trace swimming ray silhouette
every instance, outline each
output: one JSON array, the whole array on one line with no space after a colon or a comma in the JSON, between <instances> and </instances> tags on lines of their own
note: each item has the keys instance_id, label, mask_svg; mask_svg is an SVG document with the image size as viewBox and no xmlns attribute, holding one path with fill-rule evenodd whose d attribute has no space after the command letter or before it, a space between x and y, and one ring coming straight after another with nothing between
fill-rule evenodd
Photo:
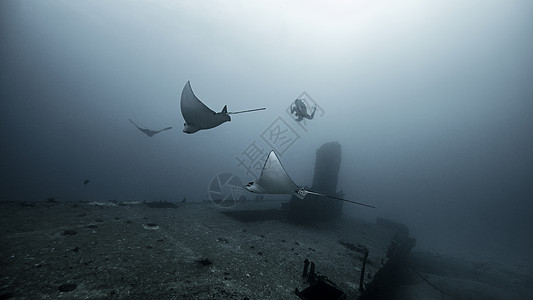
<instances>
[{"instance_id":1,"label":"swimming ray silhouette","mask_svg":"<svg viewBox=\"0 0 533 300\"><path fill-rule=\"evenodd\" d=\"M320 196L364 206L374 208L376 208L371 205L350 200L328 195L305 189L304 187L299 187L290 177L283 167L279 159L274 151L270 151L266 161L259 177L255 182L249 182L244 188L250 192L262 194L292 194L303 200L307 194L310 194Z\"/></svg>"},{"instance_id":2,"label":"swimming ray silhouette","mask_svg":"<svg viewBox=\"0 0 533 300\"><path fill-rule=\"evenodd\" d=\"M138 126L135 122L130 119L129 120L130 122L142 132L146 134L147 136L151 137L156 134L160 133L160 132L172 129L172 127L168 127L158 130L153 130L146 128L142 128Z\"/></svg>"},{"instance_id":3,"label":"swimming ray silhouette","mask_svg":"<svg viewBox=\"0 0 533 300\"><path fill-rule=\"evenodd\" d=\"M261 110L266 108L259 108L233 112L228 112L226 104L223 108L221 112L217 113L208 107L198 99L192 90L190 83L190 81L188 81L183 89L181 97L181 109L182 115L185 121L183 132L191 134L201 130L210 129L218 126L225 122L231 121L230 114L236 114Z\"/></svg>"}]
</instances>

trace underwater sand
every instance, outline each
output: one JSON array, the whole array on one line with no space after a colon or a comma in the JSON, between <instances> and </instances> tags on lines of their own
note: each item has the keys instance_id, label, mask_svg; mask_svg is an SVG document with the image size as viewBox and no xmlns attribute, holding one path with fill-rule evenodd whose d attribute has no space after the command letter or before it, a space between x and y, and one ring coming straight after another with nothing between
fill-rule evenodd
<instances>
[{"instance_id":1,"label":"underwater sand","mask_svg":"<svg viewBox=\"0 0 533 300\"><path fill-rule=\"evenodd\" d=\"M300 291L310 285L301 277L305 258L315 263L317 274L325 276L347 295L347 299L356 299L359 295L359 277L363 254L347 247L346 243L367 247L369 251L365 282L370 282L386 260L386 253L394 232L374 223L346 217L337 222L310 226L297 225L279 219L280 201L249 201L229 210L218 208L212 202L192 203L176 203L177 208L151 208L141 203L122 203L119 207L113 203L61 202L54 203L42 202L26 203L0 202L0 299L300 299L293 293L297 287ZM469 261L414 249L409 260L411 268L394 299L528 299L533 293L533 284L530 271L510 269L498 263ZM242 219L230 216L230 211Z\"/></svg>"},{"instance_id":2,"label":"underwater sand","mask_svg":"<svg viewBox=\"0 0 533 300\"><path fill-rule=\"evenodd\" d=\"M221 213L228 210L218 208L209 202L178 204L178 208L150 208L141 204L130 204L122 206L102 206L79 202L37 203L23 205L0 202L1 220L1 259L0 298L5 299L244 299L299 299L294 293L296 288L301 290L308 286L306 279L301 277L305 258L315 263L317 273L325 275L352 299L357 298L362 254L341 245L340 240L366 246L369 250L369 260L366 267L368 282L381 266L391 239L392 231L374 224L347 218L334 224L323 224L319 226L301 226L278 220L243 222ZM263 209L252 203L247 208Z\"/></svg>"}]
</instances>

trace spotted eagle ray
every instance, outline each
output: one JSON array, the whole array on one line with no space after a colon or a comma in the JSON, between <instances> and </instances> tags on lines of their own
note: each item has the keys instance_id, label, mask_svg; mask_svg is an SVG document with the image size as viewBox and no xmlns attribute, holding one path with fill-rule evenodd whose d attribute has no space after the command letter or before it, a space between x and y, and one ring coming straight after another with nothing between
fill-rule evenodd
<instances>
[{"instance_id":1,"label":"spotted eagle ray","mask_svg":"<svg viewBox=\"0 0 533 300\"><path fill-rule=\"evenodd\" d=\"M262 194L292 194L303 200L307 194L310 194L325 197L356 204L368 207L375 208L374 206L354 201L328 195L308 190L303 187L300 187L292 180L283 167L279 159L274 151L270 151L266 161L259 177L255 182L249 182L244 188L250 192Z\"/></svg>"},{"instance_id":2,"label":"spotted eagle ray","mask_svg":"<svg viewBox=\"0 0 533 300\"><path fill-rule=\"evenodd\" d=\"M196 97L190 85L190 81L188 81L183 89L181 97L181 110L184 120L185 120L183 132L190 134L199 131L199 130L210 129L218 126L225 122L231 121L230 114L235 114L263 110L266 108L258 108L235 112L228 112L226 104L223 108L221 112L217 113L209 108Z\"/></svg>"},{"instance_id":3,"label":"spotted eagle ray","mask_svg":"<svg viewBox=\"0 0 533 300\"><path fill-rule=\"evenodd\" d=\"M172 129L172 127L168 127L158 130L151 130L147 128L142 128L140 127L130 119L129 120L130 122L142 132L146 134L147 136L151 137L156 134L160 133L160 132Z\"/></svg>"}]
</instances>

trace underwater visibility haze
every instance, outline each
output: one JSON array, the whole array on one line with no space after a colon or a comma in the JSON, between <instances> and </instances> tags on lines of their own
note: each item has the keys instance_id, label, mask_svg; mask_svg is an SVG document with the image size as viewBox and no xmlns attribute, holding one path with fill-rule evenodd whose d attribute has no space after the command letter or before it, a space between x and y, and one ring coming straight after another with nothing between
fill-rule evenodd
<instances>
[{"instance_id":1,"label":"underwater visibility haze","mask_svg":"<svg viewBox=\"0 0 533 300\"><path fill-rule=\"evenodd\" d=\"M209 182L219 173L232 172L245 183L259 178L238 163L249 146L262 143L262 158L275 149L289 175L301 185L311 185L316 151L323 143L336 141L343 147L338 186L346 198L377 207L370 209L345 202L343 213L369 220L382 216L408 225L419 249L533 267L531 228L533 220L533 2L525 0L493 1L291 1L71 1L3 0L0 4L0 136L2 141L0 201L46 201L49 197L61 201L206 201ZM180 103L183 87L192 81L196 97L217 112L225 106L235 110L267 107L263 111L241 114L220 126L188 134L182 132L185 121ZM305 97L312 117L297 122L289 117L291 105L299 97ZM276 143L284 146L282 153L264 142L280 123L295 134ZM256 195L245 191L244 196L252 200Z\"/></svg>"}]
</instances>

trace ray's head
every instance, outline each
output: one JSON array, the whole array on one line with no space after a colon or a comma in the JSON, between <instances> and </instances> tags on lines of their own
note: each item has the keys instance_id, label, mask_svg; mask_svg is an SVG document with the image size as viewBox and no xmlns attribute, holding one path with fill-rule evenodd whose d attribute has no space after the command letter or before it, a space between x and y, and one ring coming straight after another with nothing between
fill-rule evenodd
<instances>
[{"instance_id":1,"label":"ray's head","mask_svg":"<svg viewBox=\"0 0 533 300\"><path fill-rule=\"evenodd\" d=\"M184 123L184 127L183 132L186 133L191 134L196 132L200 130L199 128L193 125L186 123Z\"/></svg>"},{"instance_id":2,"label":"ray's head","mask_svg":"<svg viewBox=\"0 0 533 300\"><path fill-rule=\"evenodd\" d=\"M194 124L184 123L184 127L183 132L186 133L191 134L199 131L200 130L210 129L218 126L226 122L231 121L231 119L229 115L225 113L216 113L201 121L204 121L200 123L197 124L199 125Z\"/></svg>"},{"instance_id":3,"label":"ray's head","mask_svg":"<svg viewBox=\"0 0 533 300\"><path fill-rule=\"evenodd\" d=\"M215 115L216 120L222 124L222 123L231 121L231 118L227 112L220 112Z\"/></svg>"},{"instance_id":4,"label":"ray's head","mask_svg":"<svg viewBox=\"0 0 533 300\"><path fill-rule=\"evenodd\" d=\"M264 189L260 186L254 182L250 182L245 186L243 187L247 190L254 193L264 193Z\"/></svg>"}]
</instances>

